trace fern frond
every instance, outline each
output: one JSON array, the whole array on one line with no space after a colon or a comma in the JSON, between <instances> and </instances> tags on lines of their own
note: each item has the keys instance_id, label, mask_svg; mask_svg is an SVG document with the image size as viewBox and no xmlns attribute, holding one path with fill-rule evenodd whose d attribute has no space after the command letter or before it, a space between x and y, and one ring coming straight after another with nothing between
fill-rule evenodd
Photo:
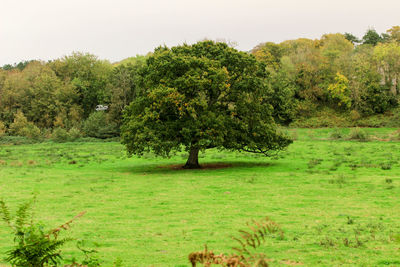
<instances>
[{"instance_id":1,"label":"fern frond","mask_svg":"<svg viewBox=\"0 0 400 267\"><path fill-rule=\"evenodd\" d=\"M49 232L46 236L46 237L50 238L50 236L53 236L56 240L58 236L58 235L61 230L68 230L70 228L70 224L77 219L83 216L86 212L87 211L82 211L84 212L81 212L73 218L65 223L63 224L58 227L51 230Z\"/></svg>"},{"instance_id":2,"label":"fern frond","mask_svg":"<svg viewBox=\"0 0 400 267\"><path fill-rule=\"evenodd\" d=\"M27 221L28 217L28 211L32 204L32 201L29 201L25 203L21 205L20 205L16 213L15 224L16 228L19 230L23 228Z\"/></svg>"},{"instance_id":3,"label":"fern frond","mask_svg":"<svg viewBox=\"0 0 400 267\"><path fill-rule=\"evenodd\" d=\"M9 209L3 200L0 200L0 213L2 217L1 217L4 222L9 226L12 227L11 222L11 218L12 220Z\"/></svg>"}]
</instances>

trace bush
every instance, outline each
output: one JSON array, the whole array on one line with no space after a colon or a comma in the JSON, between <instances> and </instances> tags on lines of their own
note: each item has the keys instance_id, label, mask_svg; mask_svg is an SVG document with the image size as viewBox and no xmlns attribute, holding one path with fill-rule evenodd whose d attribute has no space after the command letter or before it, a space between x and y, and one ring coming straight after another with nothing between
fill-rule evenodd
<instances>
[{"instance_id":1,"label":"bush","mask_svg":"<svg viewBox=\"0 0 400 267\"><path fill-rule=\"evenodd\" d=\"M395 130L397 131L392 132L389 137L391 141L400 141L400 130Z\"/></svg>"},{"instance_id":2,"label":"bush","mask_svg":"<svg viewBox=\"0 0 400 267\"><path fill-rule=\"evenodd\" d=\"M361 116L357 110L351 110L349 116L352 121L356 121L360 119L361 117Z\"/></svg>"},{"instance_id":3,"label":"bush","mask_svg":"<svg viewBox=\"0 0 400 267\"><path fill-rule=\"evenodd\" d=\"M13 135L21 136L25 136L21 134L24 127L25 128L28 124L28 123L27 119L21 111L19 111L15 114L13 123L11 124L9 128L9 132Z\"/></svg>"},{"instance_id":4,"label":"bush","mask_svg":"<svg viewBox=\"0 0 400 267\"><path fill-rule=\"evenodd\" d=\"M356 127L357 128L353 128L350 132L349 137L350 140L367 141L369 140L369 137L366 131L360 128Z\"/></svg>"},{"instance_id":5,"label":"bush","mask_svg":"<svg viewBox=\"0 0 400 267\"><path fill-rule=\"evenodd\" d=\"M14 245L7 253L5 260L14 266L40 267L47 266L58 266L62 258L61 249L65 243L71 240L70 238L58 239L59 235L62 229L66 230L70 228L70 224L76 219L84 215L84 212L80 213L74 218L61 226L45 232L42 224L34 222L33 212L31 210L34 201L32 201L22 204L18 209L14 218L11 215L9 209L3 201L0 201L0 213L2 220L12 229L14 236Z\"/></svg>"},{"instance_id":6,"label":"bush","mask_svg":"<svg viewBox=\"0 0 400 267\"><path fill-rule=\"evenodd\" d=\"M69 135L67 131L65 129L61 128L58 128L54 129L51 137L53 141L63 143L61 142L65 142L69 141Z\"/></svg>"},{"instance_id":7,"label":"bush","mask_svg":"<svg viewBox=\"0 0 400 267\"><path fill-rule=\"evenodd\" d=\"M103 139L118 136L118 130L116 124L111 122L108 122L106 115L106 113L101 111L97 111L97 112L92 113L88 118L83 124L83 131L86 136L91 137L99 138Z\"/></svg>"},{"instance_id":8,"label":"bush","mask_svg":"<svg viewBox=\"0 0 400 267\"><path fill-rule=\"evenodd\" d=\"M39 128L35 125L32 123L28 123L25 127L21 129L19 135L22 136L27 137L33 139L39 139L41 136L41 132Z\"/></svg>"},{"instance_id":9,"label":"bush","mask_svg":"<svg viewBox=\"0 0 400 267\"><path fill-rule=\"evenodd\" d=\"M0 137L4 136L6 132L6 127L2 121L0 121Z\"/></svg>"},{"instance_id":10,"label":"bush","mask_svg":"<svg viewBox=\"0 0 400 267\"><path fill-rule=\"evenodd\" d=\"M342 131L338 128L334 128L332 132L330 134L330 138L335 140L342 139L344 137Z\"/></svg>"},{"instance_id":11,"label":"bush","mask_svg":"<svg viewBox=\"0 0 400 267\"><path fill-rule=\"evenodd\" d=\"M24 115L21 111L18 111L15 116L14 119L13 123L9 126L9 131L12 135L28 137L28 138L37 139L41 136L41 133L39 128L31 122L28 122L27 118Z\"/></svg>"},{"instance_id":12,"label":"bush","mask_svg":"<svg viewBox=\"0 0 400 267\"><path fill-rule=\"evenodd\" d=\"M68 131L69 139L72 141L74 141L82 136L82 135L79 129L75 127L73 127Z\"/></svg>"}]
</instances>

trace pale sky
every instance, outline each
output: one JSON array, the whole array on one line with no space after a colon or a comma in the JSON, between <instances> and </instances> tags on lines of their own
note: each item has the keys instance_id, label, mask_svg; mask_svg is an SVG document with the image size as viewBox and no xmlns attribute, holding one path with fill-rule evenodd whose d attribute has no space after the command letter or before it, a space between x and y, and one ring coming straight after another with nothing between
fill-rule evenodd
<instances>
[{"instance_id":1,"label":"pale sky","mask_svg":"<svg viewBox=\"0 0 400 267\"><path fill-rule=\"evenodd\" d=\"M326 33L349 32L361 38L369 27L374 27L380 34L395 25L400 25L400 0L246 0L142 0L0 0L0 66L25 60L36 59L46 60L59 58L74 51L89 52L112 62L140 54L145 54L160 45L172 46L184 43L191 43L207 38L211 39L224 38L238 43L237 49L247 51L260 43L269 41L276 42L303 37L315 39Z\"/></svg>"}]
</instances>

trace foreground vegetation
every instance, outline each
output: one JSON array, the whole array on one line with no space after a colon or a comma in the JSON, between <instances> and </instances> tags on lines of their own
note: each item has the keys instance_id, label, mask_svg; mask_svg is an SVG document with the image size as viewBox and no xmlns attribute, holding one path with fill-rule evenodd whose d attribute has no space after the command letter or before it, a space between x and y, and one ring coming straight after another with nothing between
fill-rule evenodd
<instances>
[{"instance_id":1,"label":"foreground vegetation","mask_svg":"<svg viewBox=\"0 0 400 267\"><path fill-rule=\"evenodd\" d=\"M199 155L206 168L199 170L183 170L177 167L183 165L187 155L179 153L170 159L159 159L150 154L145 154L143 158L127 158L124 147L116 142L91 142L57 143L49 142L21 145L0 145L0 196L13 209L36 193L37 197L35 213L47 230L63 223L82 211L88 212L71 226L68 232L60 233L65 237L76 237L93 242L106 267L122 261L122 266L190 266L187 257L191 252L204 250L204 244L217 253L229 253L235 244L230 237L245 227L245 223L253 219L259 220L267 216L280 225L284 233L284 238L270 237L258 251L266 254L270 265L303 263L308 266L360 266L399 265L398 250L400 246L400 212L398 196L400 192L400 145L396 129L383 128L379 129L367 129L361 135L354 130L346 129L293 129L288 131L296 141L279 157L271 159L252 154L211 150ZM0 254L4 255L11 247L13 241L9 229L3 224L0 228ZM65 257L82 257L76 251L75 244L66 244ZM359 136L368 136L363 142L348 139Z\"/></svg>"}]
</instances>

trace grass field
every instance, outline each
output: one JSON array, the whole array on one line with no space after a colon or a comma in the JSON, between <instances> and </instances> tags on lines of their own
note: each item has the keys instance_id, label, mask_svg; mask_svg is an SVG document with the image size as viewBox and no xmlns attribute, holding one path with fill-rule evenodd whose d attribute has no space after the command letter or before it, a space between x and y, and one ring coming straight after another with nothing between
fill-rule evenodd
<instances>
[{"instance_id":1,"label":"grass field","mask_svg":"<svg viewBox=\"0 0 400 267\"><path fill-rule=\"evenodd\" d=\"M213 251L230 253L234 244L230 238L249 221L267 216L280 225L285 233L283 239L269 238L259 251L267 255L272 266L301 263L306 266L400 266L400 142L384 141L396 129L367 129L377 137L368 142L328 140L331 129L298 129L290 131L297 140L277 158L266 158L251 154L211 150L200 155L200 163L219 163L230 164L225 168L190 170L180 170L168 167L175 164L184 164L186 154L179 154L170 159L159 159L147 154L142 158L127 158L124 147L116 142L46 143L14 146L0 145L0 195L14 210L19 204L37 194L36 217L51 228L65 222L81 211L87 211L86 215L75 222L70 230L63 235L94 241L99 244L98 251L105 261L104 266L113 266L114 261L120 259L124 266L190 266L186 256L191 252L202 250L205 243ZM12 236L3 222L0 226L0 255L4 255L12 243ZM74 256L74 247L72 243L66 250L68 256Z\"/></svg>"}]
</instances>

